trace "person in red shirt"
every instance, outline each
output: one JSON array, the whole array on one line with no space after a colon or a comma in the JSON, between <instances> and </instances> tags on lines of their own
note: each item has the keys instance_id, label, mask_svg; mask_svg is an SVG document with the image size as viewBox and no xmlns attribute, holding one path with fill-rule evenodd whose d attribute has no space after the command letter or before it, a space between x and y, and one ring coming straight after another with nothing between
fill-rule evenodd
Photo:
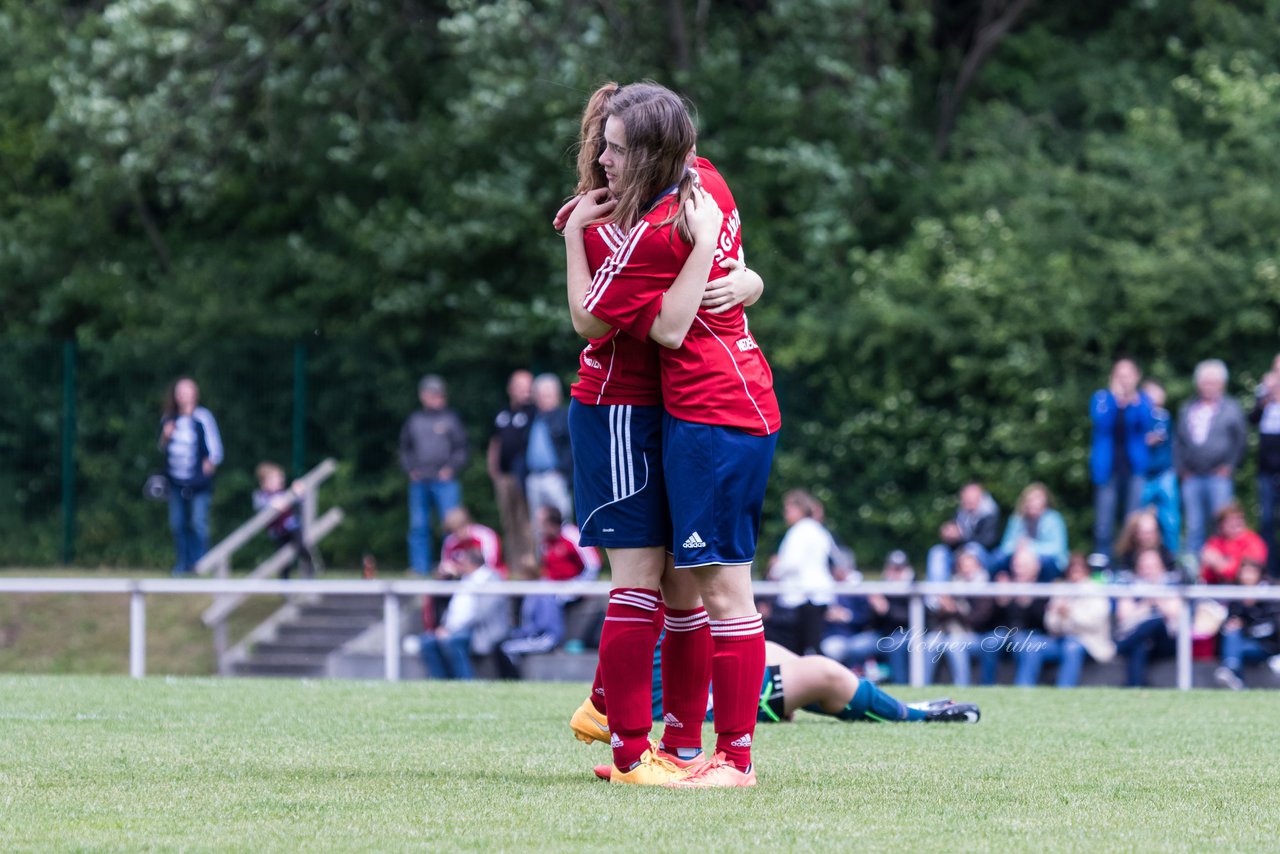
<instances>
[{"instance_id":1,"label":"person in red shirt","mask_svg":"<svg viewBox=\"0 0 1280 854\"><path fill-rule=\"evenodd\" d=\"M1202 581L1209 584L1235 584L1241 563L1246 559L1265 565L1267 558L1267 545L1259 535L1248 528L1243 510L1239 503L1233 500L1215 514L1216 534L1207 540L1200 556Z\"/></svg>"},{"instance_id":2,"label":"person in red shirt","mask_svg":"<svg viewBox=\"0 0 1280 854\"><path fill-rule=\"evenodd\" d=\"M539 537L539 550L542 566L541 577L546 580L561 581L595 575L591 570L599 571L599 561L592 548L580 546L580 541L575 542L568 534L573 532L572 526L566 526L558 507L544 506L538 510L537 522Z\"/></svg>"},{"instance_id":3,"label":"person in red shirt","mask_svg":"<svg viewBox=\"0 0 1280 854\"><path fill-rule=\"evenodd\" d=\"M663 473L661 438L662 411L658 347L652 340L636 338L604 325L596 329L580 357L579 380L573 387L570 411L577 518L582 519L581 544L606 548L615 584L611 597L612 607L623 614L606 623L608 638L590 695L575 712L569 724L580 740L611 742L605 700L605 664L614 659L615 689L626 693L616 704L627 711L633 729L649 726L639 692L645 689L636 669L646 647L644 620L648 620L655 639L665 626L661 647L666 729L654 755L636 774L619 774L619 782L660 782L663 775L653 768L688 767L701 761L701 724L710 669L710 635L708 618L689 573L674 573L667 551L671 544L670 519ZM592 190L607 190L607 179L601 163L609 101L620 87L607 83L591 97L581 123L578 194L557 213L552 225L565 229L573 210ZM725 276L703 284L702 306L714 315L757 300L764 285L737 257L721 261ZM567 238L566 249L585 251L588 277L616 259L627 236L616 223L597 218L581 228L581 247ZM586 279L570 277L570 304L579 320L589 316L581 308ZM623 753L647 748L647 740L634 735ZM660 575L661 603L651 580ZM619 767L641 764L627 756ZM617 641L617 627L627 629Z\"/></svg>"},{"instance_id":4,"label":"person in red shirt","mask_svg":"<svg viewBox=\"0 0 1280 854\"><path fill-rule=\"evenodd\" d=\"M764 666L763 629L751 592L750 576L765 488L780 421L771 374L739 305L719 314L699 310L706 279L721 276L716 260L741 254L740 218L726 184L704 160L688 166L696 138L687 111L677 95L655 84L633 84L616 90L609 99L600 160L608 187L583 196L565 229L570 301L576 331L591 338L604 334L609 327L659 343L663 404L663 460L674 535L671 542L676 569L690 569L710 618L717 740L716 756L685 778L668 782L678 786L754 786L750 755L758 686ZM618 722L614 700L609 704L618 779L645 761L640 752L649 727ZM584 225L602 219L616 226L617 249L592 276L582 232ZM602 639L606 689L611 671ZM632 753L639 756L631 766L623 763ZM616 618L641 623L639 615Z\"/></svg>"},{"instance_id":5,"label":"person in red shirt","mask_svg":"<svg viewBox=\"0 0 1280 854\"><path fill-rule=\"evenodd\" d=\"M507 568L503 561L501 538L493 529L473 520L465 507L455 507L446 514L442 525L447 533L442 543L439 573L450 577L459 575L457 566L461 555L469 549L479 549L487 566L497 570L502 577L507 577Z\"/></svg>"}]
</instances>

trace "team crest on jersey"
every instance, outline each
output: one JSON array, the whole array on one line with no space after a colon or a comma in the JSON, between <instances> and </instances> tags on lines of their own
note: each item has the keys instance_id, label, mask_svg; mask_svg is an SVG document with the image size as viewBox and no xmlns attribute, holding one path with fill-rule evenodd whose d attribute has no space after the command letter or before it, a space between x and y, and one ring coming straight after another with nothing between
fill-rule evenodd
<instances>
[{"instance_id":1,"label":"team crest on jersey","mask_svg":"<svg viewBox=\"0 0 1280 854\"><path fill-rule=\"evenodd\" d=\"M749 336L737 340L736 345L741 352L745 352L759 348L754 339Z\"/></svg>"}]
</instances>

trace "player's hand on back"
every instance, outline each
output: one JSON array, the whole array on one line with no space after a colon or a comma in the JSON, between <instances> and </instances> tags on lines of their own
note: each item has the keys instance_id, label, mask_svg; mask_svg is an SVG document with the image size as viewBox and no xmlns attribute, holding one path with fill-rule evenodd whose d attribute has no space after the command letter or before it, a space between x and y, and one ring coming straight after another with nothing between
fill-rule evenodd
<instances>
[{"instance_id":1,"label":"player's hand on back","mask_svg":"<svg viewBox=\"0 0 1280 854\"><path fill-rule=\"evenodd\" d=\"M730 271L728 275L708 282L701 304L710 314L721 314L740 304L753 302L763 289L763 283L759 276L747 268L741 259L730 257L721 262L719 266Z\"/></svg>"},{"instance_id":2,"label":"player's hand on back","mask_svg":"<svg viewBox=\"0 0 1280 854\"><path fill-rule=\"evenodd\" d=\"M685 203L685 213L688 226L695 245L705 241L717 241L723 225L723 213L711 195L699 187L695 187L690 197Z\"/></svg>"}]
</instances>

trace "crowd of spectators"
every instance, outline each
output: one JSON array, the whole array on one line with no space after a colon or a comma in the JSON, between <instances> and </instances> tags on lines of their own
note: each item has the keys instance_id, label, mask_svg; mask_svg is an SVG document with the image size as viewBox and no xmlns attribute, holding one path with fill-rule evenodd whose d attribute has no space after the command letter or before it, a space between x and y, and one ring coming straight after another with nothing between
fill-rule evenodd
<instances>
[{"instance_id":1,"label":"crowd of spectators","mask_svg":"<svg viewBox=\"0 0 1280 854\"><path fill-rule=\"evenodd\" d=\"M1221 583L1263 585L1280 574L1274 539L1275 498L1280 484L1280 360L1277 356L1248 414L1225 393L1228 374L1220 360L1201 362L1194 374L1195 396L1171 417L1161 384L1144 379L1132 359L1116 361L1107 384L1089 401L1093 427L1090 460L1095 516L1092 553L1070 549L1066 524L1047 485L1031 482L1018 495L1005 519L994 495L976 480L961 487L954 516L943 523L926 557L925 579L997 586L1011 582L1047 582L1085 586L1097 595L1027 596L930 596L925 599L927 632L912 637L906 597L836 594L836 582L862 578L850 554L826 527L823 503L800 489L785 493L781 508L787 528L767 571L783 592L760 602L769 638L800 654L824 653L873 680L905 681L912 644L923 646L926 681L933 682L943 664L953 684L994 684L1004 666L1018 685L1039 684L1047 664L1058 687L1077 686L1088 663L1124 662L1124 684L1145 685L1150 663L1174 655L1179 627L1179 599L1125 596L1114 584ZM435 484L453 478L466 459L438 377L423 378L423 410L411 416L402 435L402 461L411 482L411 509L434 506L443 516L444 543L438 577L595 578L600 557L578 546L573 525L567 421L558 378L516 370L507 382L508 405L495 416L486 454L501 522L502 534L476 523ZM432 676L451 677L449 650L466 645L473 657L494 656L499 674L515 676L521 657L555 649L566 640L565 611L572 599L550 593L485 611L461 594L424 605L423 660ZM1197 656L1221 648L1217 680L1231 689L1244 686L1246 665L1266 659L1280 673L1280 605L1256 601L1198 604L1192 629ZM1234 498L1235 474L1244 457L1249 423L1259 428L1259 530L1250 530L1245 509ZM917 576L907 553L894 549L880 567L883 581L912 581ZM410 555L421 551L419 516L411 513Z\"/></svg>"}]
</instances>

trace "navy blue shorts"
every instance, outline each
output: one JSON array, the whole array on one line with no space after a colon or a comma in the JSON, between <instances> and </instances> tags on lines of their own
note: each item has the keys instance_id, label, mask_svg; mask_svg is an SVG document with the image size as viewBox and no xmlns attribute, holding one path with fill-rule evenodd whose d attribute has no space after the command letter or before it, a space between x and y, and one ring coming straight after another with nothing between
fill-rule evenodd
<instances>
[{"instance_id":1,"label":"navy blue shorts","mask_svg":"<svg viewBox=\"0 0 1280 854\"><path fill-rule=\"evenodd\" d=\"M661 458L662 410L660 406L588 405L572 400L569 409L569 420L574 466L573 472L575 512L581 532L581 545L608 548L668 547L671 540L671 527Z\"/></svg>"},{"instance_id":2,"label":"navy blue shorts","mask_svg":"<svg viewBox=\"0 0 1280 854\"><path fill-rule=\"evenodd\" d=\"M778 434L756 436L734 428L687 422L664 413L663 430L663 456L673 533L672 546L676 568L689 568L716 564L731 565L751 564L754 559L759 532L762 507Z\"/></svg>"}]
</instances>

